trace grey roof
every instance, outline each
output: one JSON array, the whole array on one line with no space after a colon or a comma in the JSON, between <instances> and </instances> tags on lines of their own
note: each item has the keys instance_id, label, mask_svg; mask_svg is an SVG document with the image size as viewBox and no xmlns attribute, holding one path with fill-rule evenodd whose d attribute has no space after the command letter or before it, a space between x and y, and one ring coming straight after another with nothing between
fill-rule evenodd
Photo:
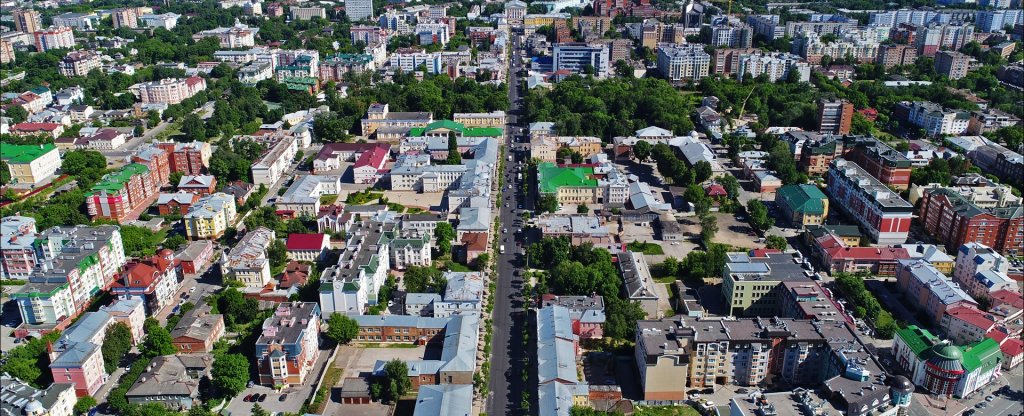
<instances>
[{"instance_id":1,"label":"grey roof","mask_svg":"<svg viewBox=\"0 0 1024 416\"><path fill-rule=\"evenodd\" d=\"M441 360L443 362L440 371L462 371L471 372L475 370L477 348L479 341L479 330L480 320L477 314L461 314L452 316L450 321L445 330L445 335Z\"/></svg>"},{"instance_id":2,"label":"grey roof","mask_svg":"<svg viewBox=\"0 0 1024 416\"><path fill-rule=\"evenodd\" d=\"M178 356L172 355L168 356L160 356L155 358L127 392L126 397L179 396L198 397L199 379L190 377L186 366Z\"/></svg>"},{"instance_id":3,"label":"grey roof","mask_svg":"<svg viewBox=\"0 0 1024 416\"><path fill-rule=\"evenodd\" d=\"M781 253L769 253L762 257L751 257L745 253L727 253L728 260L723 270L723 277L727 277L737 281L752 280L777 281L800 281L809 280L812 274L807 265L802 262L795 254Z\"/></svg>"},{"instance_id":4,"label":"grey roof","mask_svg":"<svg viewBox=\"0 0 1024 416\"><path fill-rule=\"evenodd\" d=\"M179 337L186 337L198 340L207 340L211 335L215 327L219 325L223 326L223 315L219 314L208 314L209 308L204 306L194 308L183 315L170 333L172 339Z\"/></svg>"},{"instance_id":5,"label":"grey roof","mask_svg":"<svg viewBox=\"0 0 1024 416\"><path fill-rule=\"evenodd\" d=\"M0 376L0 415L7 416L19 416L27 414L26 409L35 408L49 410L55 405L59 397L66 391L74 388L74 384L66 383L52 383L45 389L37 389L18 379L3 372Z\"/></svg>"},{"instance_id":6,"label":"grey roof","mask_svg":"<svg viewBox=\"0 0 1024 416\"><path fill-rule=\"evenodd\" d=\"M0 219L0 242L5 250L27 249L31 249L32 244L35 240L35 233L31 232L36 228L34 218L21 216L10 216Z\"/></svg>"},{"instance_id":7,"label":"grey roof","mask_svg":"<svg viewBox=\"0 0 1024 416\"><path fill-rule=\"evenodd\" d=\"M189 212L183 217L188 218L214 218L230 206L234 206L235 202L235 196L217 192L213 194L207 195L201 198L193 205L189 207Z\"/></svg>"},{"instance_id":8,"label":"grey roof","mask_svg":"<svg viewBox=\"0 0 1024 416\"><path fill-rule=\"evenodd\" d=\"M475 208L477 207L465 207L460 210L460 220L457 229L459 231L487 231L489 228L489 223L491 219L491 210L487 207Z\"/></svg>"},{"instance_id":9,"label":"grey roof","mask_svg":"<svg viewBox=\"0 0 1024 416\"><path fill-rule=\"evenodd\" d=\"M314 302L295 302L282 304L276 310L274 315L266 319L262 325L263 331L255 345L273 344L297 344L303 336L319 337L319 334L306 334L307 325L296 322L291 325L287 324L292 320L302 319L309 322L320 319L320 312L319 305Z\"/></svg>"},{"instance_id":10,"label":"grey roof","mask_svg":"<svg viewBox=\"0 0 1024 416\"><path fill-rule=\"evenodd\" d=\"M65 346L60 354L50 365L51 368L55 367L59 368L70 367L80 367L92 354L99 353L99 346L89 342L73 342Z\"/></svg>"},{"instance_id":11,"label":"grey roof","mask_svg":"<svg viewBox=\"0 0 1024 416\"><path fill-rule=\"evenodd\" d=\"M641 299L657 299L657 295L654 291L653 286L654 283L644 254L639 252L626 251L617 254L618 261L621 272L622 272L628 298L632 300Z\"/></svg>"},{"instance_id":12,"label":"grey roof","mask_svg":"<svg viewBox=\"0 0 1024 416\"><path fill-rule=\"evenodd\" d=\"M606 320L603 297L595 295L593 296L555 296L551 298L545 298L542 302L542 307L554 306L555 305L563 307L567 309L572 320L579 320L586 323L602 323Z\"/></svg>"},{"instance_id":13,"label":"grey roof","mask_svg":"<svg viewBox=\"0 0 1024 416\"><path fill-rule=\"evenodd\" d=\"M953 304L961 301L974 302L973 298L960 288L959 285L948 278L929 263L922 260L911 260L901 259L896 261L900 264L900 269L908 271L912 279L917 280L919 284L926 288L935 298L947 305Z\"/></svg>"},{"instance_id":14,"label":"grey roof","mask_svg":"<svg viewBox=\"0 0 1024 416\"><path fill-rule=\"evenodd\" d=\"M435 293L406 293L405 304L408 305L428 305L432 303L441 301L442 297Z\"/></svg>"},{"instance_id":15,"label":"grey roof","mask_svg":"<svg viewBox=\"0 0 1024 416\"><path fill-rule=\"evenodd\" d=\"M161 205L169 203L173 201L182 204L191 204L196 194L191 192L181 191L171 193L160 193L158 197L157 204Z\"/></svg>"},{"instance_id":16,"label":"grey roof","mask_svg":"<svg viewBox=\"0 0 1024 416\"><path fill-rule=\"evenodd\" d=\"M445 272L444 277L447 281L444 299L446 301L480 301L484 286L484 278L482 272Z\"/></svg>"},{"instance_id":17,"label":"grey roof","mask_svg":"<svg viewBox=\"0 0 1024 416\"><path fill-rule=\"evenodd\" d=\"M74 325L69 328L61 335L61 339L71 342L81 342L86 341L93 337L96 333L104 331L112 318L110 315L104 312L89 312L84 314Z\"/></svg>"},{"instance_id":18,"label":"grey roof","mask_svg":"<svg viewBox=\"0 0 1024 416\"><path fill-rule=\"evenodd\" d=\"M903 199L896 193L872 176L865 170L859 166L842 158L838 158L832 161L833 168L837 171L839 177L854 184L857 191L866 194L869 201L873 200L877 204L884 209L894 211L905 211L909 212L913 210L913 205Z\"/></svg>"},{"instance_id":19,"label":"grey roof","mask_svg":"<svg viewBox=\"0 0 1024 416\"><path fill-rule=\"evenodd\" d=\"M201 253L209 246L213 246L213 242L209 240L196 240L191 243L176 256L179 260L193 261L198 258Z\"/></svg>"},{"instance_id":20,"label":"grey roof","mask_svg":"<svg viewBox=\"0 0 1024 416\"><path fill-rule=\"evenodd\" d=\"M177 185L179 189L183 187L190 188L195 187L208 188L216 181L215 177L211 175L187 175L182 177Z\"/></svg>"},{"instance_id":21,"label":"grey roof","mask_svg":"<svg viewBox=\"0 0 1024 416\"><path fill-rule=\"evenodd\" d=\"M566 383L579 383L576 367L576 354L574 342L577 338L572 332L568 310L560 306L548 306L537 311L537 365L540 383L544 384L552 381Z\"/></svg>"},{"instance_id":22,"label":"grey roof","mask_svg":"<svg viewBox=\"0 0 1024 416\"><path fill-rule=\"evenodd\" d=\"M276 204L315 204L323 193L320 188L322 183L327 182L331 182L340 183L340 177L335 175L305 175L300 178L288 188L284 195L278 198Z\"/></svg>"},{"instance_id":23,"label":"grey roof","mask_svg":"<svg viewBox=\"0 0 1024 416\"><path fill-rule=\"evenodd\" d=\"M542 416L554 415L555 416L568 416L573 405L573 400L574 396L589 396L589 386L585 384L564 384L555 382L551 383L543 384L538 387L538 414Z\"/></svg>"},{"instance_id":24,"label":"grey roof","mask_svg":"<svg viewBox=\"0 0 1024 416\"><path fill-rule=\"evenodd\" d=\"M471 385L463 385L446 384L442 385L426 385L420 386L413 415L418 416L450 415L455 416L467 416L473 414L473 389Z\"/></svg>"}]
</instances>

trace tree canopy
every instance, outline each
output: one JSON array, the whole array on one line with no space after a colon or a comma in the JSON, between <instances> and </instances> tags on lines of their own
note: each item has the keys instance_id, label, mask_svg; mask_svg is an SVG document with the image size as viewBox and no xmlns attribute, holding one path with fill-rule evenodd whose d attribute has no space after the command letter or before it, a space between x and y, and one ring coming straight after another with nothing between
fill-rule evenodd
<instances>
[{"instance_id":1,"label":"tree canopy","mask_svg":"<svg viewBox=\"0 0 1024 416\"><path fill-rule=\"evenodd\" d=\"M357 322L351 318L342 314L336 313L332 313L326 322L328 327L324 334L327 338L339 344L347 344L357 336L359 327Z\"/></svg>"}]
</instances>

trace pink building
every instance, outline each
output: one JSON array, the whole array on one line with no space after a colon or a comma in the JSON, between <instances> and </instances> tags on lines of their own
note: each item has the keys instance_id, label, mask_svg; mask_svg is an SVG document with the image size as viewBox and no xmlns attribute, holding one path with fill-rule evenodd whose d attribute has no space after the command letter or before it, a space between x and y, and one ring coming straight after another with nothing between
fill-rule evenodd
<instances>
[{"instance_id":1,"label":"pink building","mask_svg":"<svg viewBox=\"0 0 1024 416\"><path fill-rule=\"evenodd\" d=\"M164 307L177 301L176 292L180 288L181 270L174 258L173 252L168 249L163 249L155 256L140 261L127 264L121 280L115 283L111 288L111 293L119 296L138 297L144 299L147 315L155 315Z\"/></svg>"},{"instance_id":2,"label":"pink building","mask_svg":"<svg viewBox=\"0 0 1024 416\"><path fill-rule=\"evenodd\" d=\"M946 312L958 306L977 306L976 302L954 282L940 272L929 263L923 260L898 260L897 273L897 281L903 295L909 306L923 311L931 318L933 323L941 323Z\"/></svg>"},{"instance_id":3,"label":"pink building","mask_svg":"<svg viewBox=\"0 0 1024 416\"><path fill-rule=\"evenodd\" d=\"M0 273L0 277L7 279L25 279L30 275L36 263L35 253L32 244L35 240L37 231L35 219L30 217L16 216L11 216L0 219Z\"/></svg>"},{"instance_id":4,"label":"pink building","mask_svg":"<svg viewBox=\"0 0 1024 416\"><path fill-rule=\"evenodd\" d=\"M55 49L68 49L75 46L75 40L72 28L64 26L43 30L37 31L33 33L35 46L39 52L44 52Z\"/></svg>"},{"instance_id":5,"label":"pink building","mask_svg":"<svg viewBox=\"0 0 1024 416\"><path fill-rule=\"evenodd\" d=\"M177 104L201 91L205 90L207 86L204 78L195 76L183 79L174 79L170 78L133 85L128 89L144 103L156 103Z\"/></svg>"},{"instance_id":6,"label":"pink building","mask_svg":"<svg viewBox=\"0 0 1024 416\"><path fill-rule=\"evenodd\" d=\"M101 347L107 328L116 322L110 314L102 312L93 312L85 314L72 326L67 329L56 342L48 345L48 351L51 362L49 367L55 383L73 383L77 397L94 396L99 388L107 382L108 376L104 367Z\"/></svg>"},{"instance_id":7,"label":"pink building","mask_svg":"<svg viewBox=\"0 0 1024 416\"><path fill-rule=\"evenodd\" d=\"M583 339L603 339L603 326L606 320L604 308L603 297L595 295L590 297L584 296L559 296L548 294L542 297L541 307L556 306L561 306L568 309L573 333Z\"/></svg>"}]
</instances>

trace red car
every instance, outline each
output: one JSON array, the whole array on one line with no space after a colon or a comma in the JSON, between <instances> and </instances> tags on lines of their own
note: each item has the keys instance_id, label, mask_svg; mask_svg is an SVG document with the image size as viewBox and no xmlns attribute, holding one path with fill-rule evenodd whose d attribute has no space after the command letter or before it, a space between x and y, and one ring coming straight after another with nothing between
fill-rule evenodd
<instances>
[{"instance_id":1,"label":"red car","mask_svg":"<svg viewBox=\"0 0 1024 416\"><path fill-rule=\"evenodd\" d=\"M250 402L252 399L253 394L249 394L251 395L248 395L243 398L243 402Z\"/></svg>"}]
</instances>

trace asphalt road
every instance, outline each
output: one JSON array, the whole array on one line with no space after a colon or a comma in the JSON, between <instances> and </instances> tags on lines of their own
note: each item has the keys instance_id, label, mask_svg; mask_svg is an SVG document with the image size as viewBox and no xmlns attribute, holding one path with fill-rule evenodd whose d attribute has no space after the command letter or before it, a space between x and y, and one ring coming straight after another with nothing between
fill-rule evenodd
<instances>
[{"instance_id":1,"label":"asphalt road","mask_svg":"<svg viewBox=\"0 0 1024 416\"><path fill-rule=\"evenodd\" d=\"M514 166L524 155L514 154L514 161L506 163L502 174L506 177L499 206L500 229L495 231L501 234L501 243L505 248L505 252L496 258L498 268L493 315L493 327L490 390L487 407L488 414L499 415L524 414L520 406L525 385L522 379L522 372L526 363L526 349L522 344L522 332L527 326L528 313L516 287L521 287L521 279L513 273L522 263L521 248L516 240L515 229L520 228L513 225L516 218L515 210L519 198ZM506 152L511 153L517 137L518 88L519 81L516 73L521 55L515 33L513 36L513 51L510 66L509 94L510 106L507 116L507 135ZM507 227L509 232L502 232Z\"/></svg>"}]
</instances>

